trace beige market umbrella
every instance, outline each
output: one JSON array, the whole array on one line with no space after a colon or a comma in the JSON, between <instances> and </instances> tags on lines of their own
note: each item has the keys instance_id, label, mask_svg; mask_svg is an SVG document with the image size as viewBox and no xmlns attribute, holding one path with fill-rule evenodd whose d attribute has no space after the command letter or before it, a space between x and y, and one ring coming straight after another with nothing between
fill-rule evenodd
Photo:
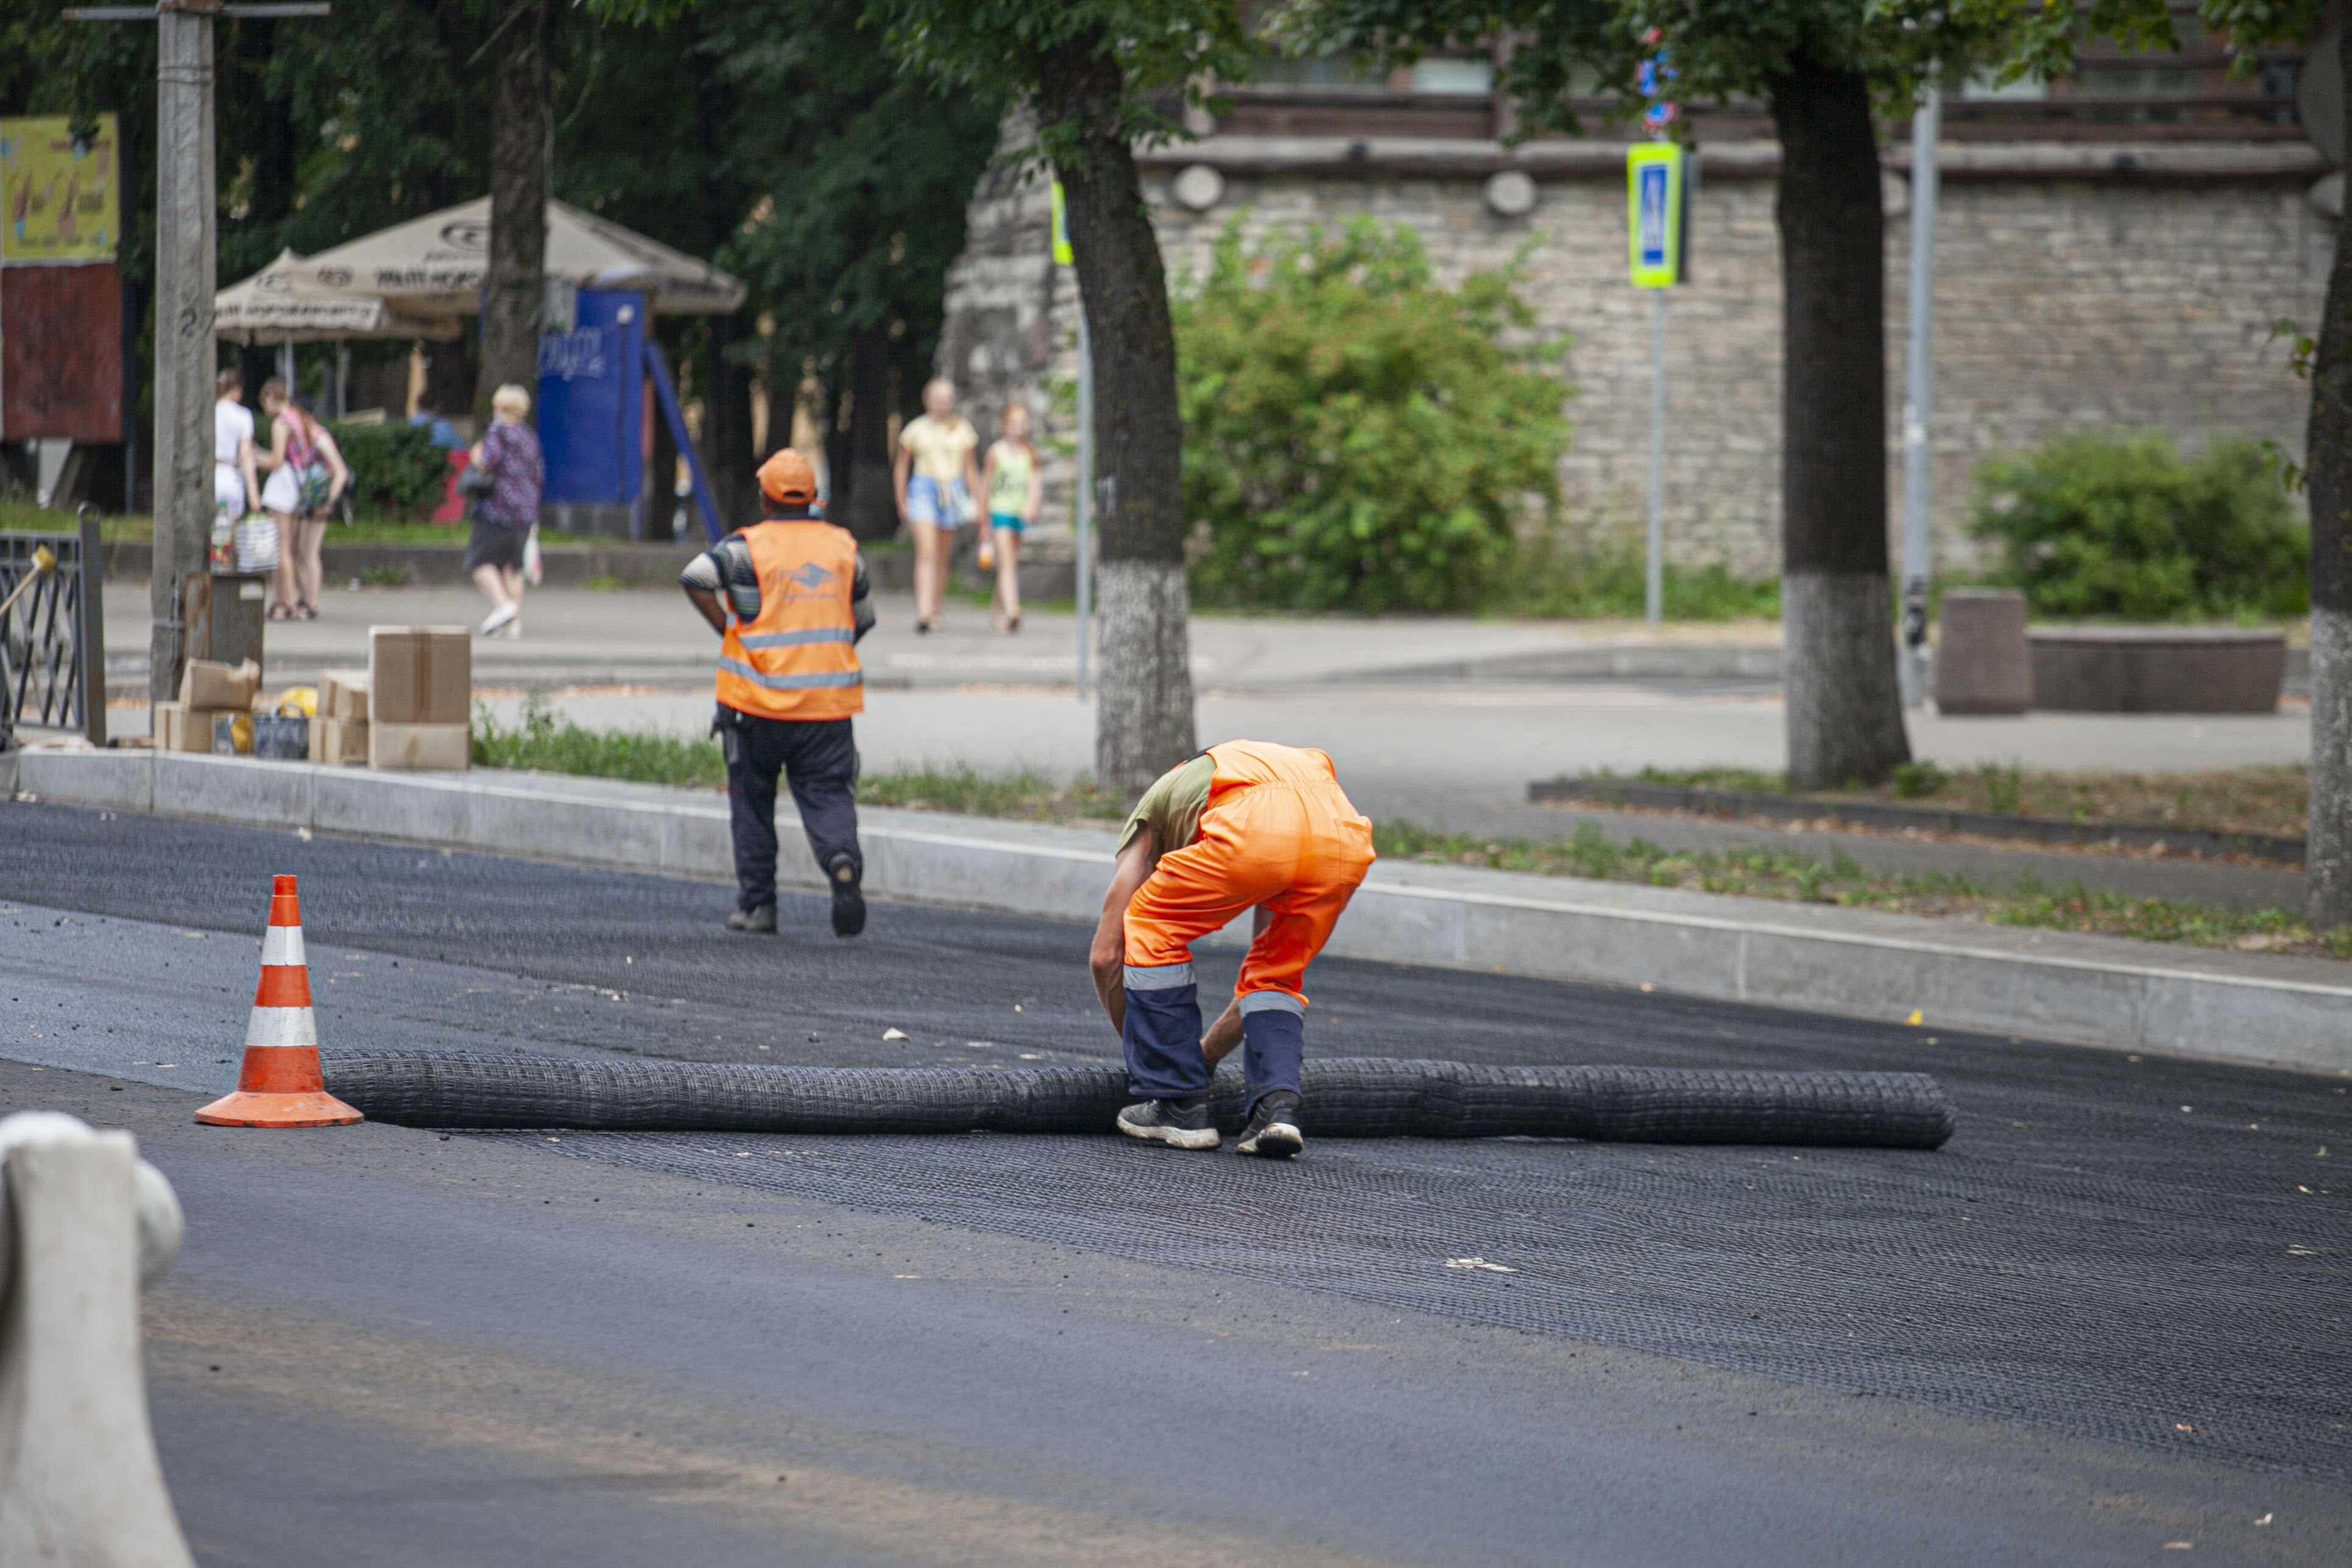
<instances>
[{"instance_id":1,"label":"beige market umbrella","mask_svg":"<svg viewBox=\"0 0 2352 1568\"><path fill-rule=\"evenodd\" d=\"M215 329L222 339L250 344L319 342L354 339L423 339L447 341L460 336L460 324L454 313L433 314L381 298L304 287L295 274L304 260L289 249L260 272L216 294Z\"/></svg>"},{"instance_id":2,"label":"beige market umbrella","mask_svg":"<svg viewBox=\"0 0 2352 1568\"><path fill-rule=\"evenodd\" d=\"M373 299L404 311L435 317L476 312L488 268L490 202L487 196L355 240L294 263L288 271L292 288L308 296L341 295ZM546 277L578 287L641 289L658 314L721 314L740 309L747 294L742 281L702 261L562 203L547 203Z\"/></svg>"}]
</instances>

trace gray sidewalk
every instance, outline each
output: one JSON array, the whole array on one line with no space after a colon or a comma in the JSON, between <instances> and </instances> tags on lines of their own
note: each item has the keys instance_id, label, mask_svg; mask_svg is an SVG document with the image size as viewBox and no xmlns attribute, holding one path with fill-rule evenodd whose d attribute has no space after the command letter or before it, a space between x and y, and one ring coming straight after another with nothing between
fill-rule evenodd
<instances>
[{"instance_id":1,"label":"gray sidewalk","mask_svg":"<svg viewBox=\"0 0 2352 1568\"><path fill-rule=\"evenodd\" d=\"M1769 681L1778 675L1779 627L1765 623L1668 626L1655 632L1628 623L1485 620L1470 618L1244 617L1202 614L1194 618L1193 676L1202 689L1245 689L1390 678L1446 683L1491 666L1498 681L1522 681L1530 668L1639 669L1658 679ZM478 685L698 687L708 681L715 641L676 591L661 588L597 590L551 587L527 594L523 637L477 645ZM1018 635L994 633L985 608L951 599L941 632L918 637L911 595L877 593L878 625L860 647L874 687L996 685L1053 689L1076 679L1076 617L1067 612L1029 612ZM271 682L310 678L321 668L363 663L372 624L478 625L488 606L471 587L362 588L330 584L318 622L269 624L265 636ZM140 584L110 583L106 609L110 683L119 691L145 670L148 603Z\"/></svg>"},{"instance_id":2,"label":"gray sidewalk","mask_svg":"<svg viewBox=\"0 0 2352 1568\"><path fill-rule=\"evenodd\" d=\"M1564 773L1726 765L1774 771L1784 764L1783 707L1771 679L1735 673L1777 662L1778 626L1674 625L1654 634L1633 623L1202 616L1193 623L1200 740L1250 736L1323 748L1333 755L1350 795L1368 814L1486 834L1551 837L1588 819L1618 842L1639 837L1675 848L1718 848L1763 843L1895 871L1931 869L2005 879L2021 874L2246 908L2300 903L2300 873L2277 868L1909 840L1865 834L1797 834L1744 824L1527 805L1526 784ZM877 627L862 647L870 689L858 738L869 771L957 762L992 770L1030 765L1064 778L1092 770L1093 710L1075 695L1075 621L1067 615L1033 615L1017 637L992 633L982 609L953 604L943 635L917 637L909 598L880 595ZM476 679L497 719L511 724L530 688L545 688L560 710L585 726L702 734L708 725L713 638L678 599L664 590L548 590L530 597L522 640L476 642ZM2308 711L2297 705L2263 716L2032 714L2019 720L1911 715L1914 752L1959 768L1988 762L2060 769L2190 770L2299 761L2308 755ZM470 589L332 590L320 622L269 626L270 685L313 678L320 668L363 664L370 624L473 624L482 605ZM144 599L119 591L108 600L118 683L143 661ZM1649 674L1537 678L1528 671L1603 666ZM119 731L143 732L143 710L117 708Z\"/></svg>"}]
</instances>

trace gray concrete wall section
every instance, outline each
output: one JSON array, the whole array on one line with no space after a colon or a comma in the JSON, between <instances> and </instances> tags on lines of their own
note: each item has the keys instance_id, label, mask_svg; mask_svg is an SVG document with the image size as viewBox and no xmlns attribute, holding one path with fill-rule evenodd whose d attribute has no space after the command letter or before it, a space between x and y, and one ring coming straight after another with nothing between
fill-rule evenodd
<instances>
[{"instance_id":1,"label":"gray concrete wall section","mask_svg":"<svg viewBox=\"0 0 2352 1568\"><path fill-rule=\"evenodd\" d=\"M2321 304L2336 222L2305 197L2326 166L2302 148L2255 148L2247 158L2215 160L2217 150L2082 145L2025 149L1947 146L1937 239L1936 401L1931 506L1939 570L1972 565L1981 552L1967 530L1978 463L2067 430L2116 426L2162 429L2194 450L2219 433L2266 437L2300 450L2307 399L2269 336L2277 319L2313 320ZM1175 289L1202 275L1215 237L1234 222L1250 240L1369 217L1413 228L1444 280L1523 262L1524 289L1546 332L1565 333L1575 436L1559 475L1578 523L1609 531L1638 529L1647 470L1650 341L1648 305L1626 281L1622 148L1594 143L1533 142L1514 154L1489 143L1332 142L1329 162L1264 156L1280 139L1216 136L1150 154L1143 185ZM1773 142L1710 144L1693 216L1693 279L1670 300L1665 519L1671 556L1760 575L1779 569L1781 329ZM984 177L971 202L967 248L949 275L939 368L964 389L968 410L985 431L1009 398L1050 414L1046 384L1075 375L1076 293L1069 268L1050 264L1045 184L999 169ZM1905 301L1898 287L1886 299L1890 519L1897 519ZM1886 277L1904 276L1911 237L1902 148L1888 149ZM1486 168L1517 165L1537 180L1538 204L1524 216L1499 216L1481 200ZM1192 162L1220 167L1226 182L1214 205L1195 213L1171 198L1173 176ZM1045 530L1068 526L1068 462L1047 458ZM1047 416L1041 435L1067 435Z\"/></svg>"},{"instance_id":2,"label":"gray concrete wall section","mask_svg":"<svg viewBox=\"0 0 2352 1568\"><path fill-rule=\"evenodd\" d=\"M1921 1013L1923 1024L2352 1074L2352 973L2331 963L1596 882L1408 863L1379 865L1339 926L1329 951L1347 956L1626 984L1885 1019ZM725 801L712 795L533 774L383 774L291 763L143 752L48 752L22 755L16 787L37 800L269 827L309 830L711 879L730 876ZM1104 832L899 811L862 812L869 889L878 896L1085 922L1098 912L1110 855ZM794 887L819 886L814 866L788 849L781 874Z\"/></svg>"}]
</instances>

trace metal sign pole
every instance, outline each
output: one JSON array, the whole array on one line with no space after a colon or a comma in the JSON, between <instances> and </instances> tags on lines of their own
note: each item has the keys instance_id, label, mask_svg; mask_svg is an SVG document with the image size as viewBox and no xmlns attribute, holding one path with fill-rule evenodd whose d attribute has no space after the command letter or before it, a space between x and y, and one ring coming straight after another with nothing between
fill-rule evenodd
<instances>
[{"instance_id":1,"label":"metal sign pole","mask_svg":"<svg viewBox=\"0 0 2352 1568\"><path fill-rule=\"evenodd\" d=\"M1685 150L1670 142L1631 146L1627 153L1630 279L1633 286L1652 293L1652 392L1644 570L1644 619L1651 627L1660 626L1663 616L1663 507L1666 428L1666 291L1685 279L1685 236L1690 167ZM1671 121L1673 106L1666 103L1659 127Z\"/></svg>"},{"instance_id":2,"label":"metal sign pole","mask_svg":"<svg viewBox=\"0 0 2352 1568\"><path fill-rule=\"evenodd\" d=\"M1933 380L1933 304L1935 228L1938 192L1939 94L1931 87L1914 118L1910 219L1906 393L1903 419L1905 499L1903 560L1904 589L1904 651L1898 666L1901 698L1906 707L1917 708L1924 702L1927 687L1927 637L1931 552L1929 504L1931 455L1928 444Z\"/></svg>"},{"instance_id":3,"label":"metal sign pole","mask_svg":"<svg viewBox=\"0 0 2352 1568\"><path fill-rule=\"evenodd\" d=\"M1666 406L1666 289L1652 289L1652 386L1644 585L1645 623L1654 628L1661 624L1663 613L1663 506Z\"/></svg>"},{"instance_id":4,"label":"metal sign pole","mask_svg":"<svg viewBox=\"0 0 2352 1568\"><path fill-rule=\"evenodd\" d=\"M1094 377L1088 324L1082 303L1078 314L1078 441L1075 516L1076 546L1076 694L1082 703L1088 698L1091 673L1092 547L1094 402Z\"/></svg>"},{"instance_id":5,"label":"metal sign pole","mask_svg":"<svg viewBox=\"0 0 2352 1568\"><path fill-rule=\"evenodd\" d=\"M1076 628L1076 695L1081 703L1087 700L1091 681L1092 530L1094 506L1093 461L1094 374L1089 330L1081 289L1078 304L1077 458L1074 496L1075 589ZM1063 185L1057 178L1051 183L1051 254L1055 267L1075 266L1075 253L1068 232L1066 203Z\"/></svg>"}]
</instances>

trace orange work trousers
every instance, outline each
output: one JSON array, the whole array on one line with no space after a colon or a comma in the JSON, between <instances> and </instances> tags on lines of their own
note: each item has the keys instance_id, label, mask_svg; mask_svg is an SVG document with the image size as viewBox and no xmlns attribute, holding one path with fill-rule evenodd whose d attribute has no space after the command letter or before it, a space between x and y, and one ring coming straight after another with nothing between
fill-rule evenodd
<instances>
[{"instance_id":1,"label":"orange work trousers","mask_svg":"<svg viewBox=\"0 0 2352 1568\"><path fill-rule=\"evenodd\" d=\"M1375 858L1370 823L1348 801L1325 752L1238 740L1210 748L1216 772L1195 843L1164 855L1125 913L1125 963L1131 972L1191 964L1192 942L1220 930L1245 910L1263 909L1270 918L1247 952L1236 994L1283 993L1304 1006L1303 976Z\"/></svg>"}]
</instances>

